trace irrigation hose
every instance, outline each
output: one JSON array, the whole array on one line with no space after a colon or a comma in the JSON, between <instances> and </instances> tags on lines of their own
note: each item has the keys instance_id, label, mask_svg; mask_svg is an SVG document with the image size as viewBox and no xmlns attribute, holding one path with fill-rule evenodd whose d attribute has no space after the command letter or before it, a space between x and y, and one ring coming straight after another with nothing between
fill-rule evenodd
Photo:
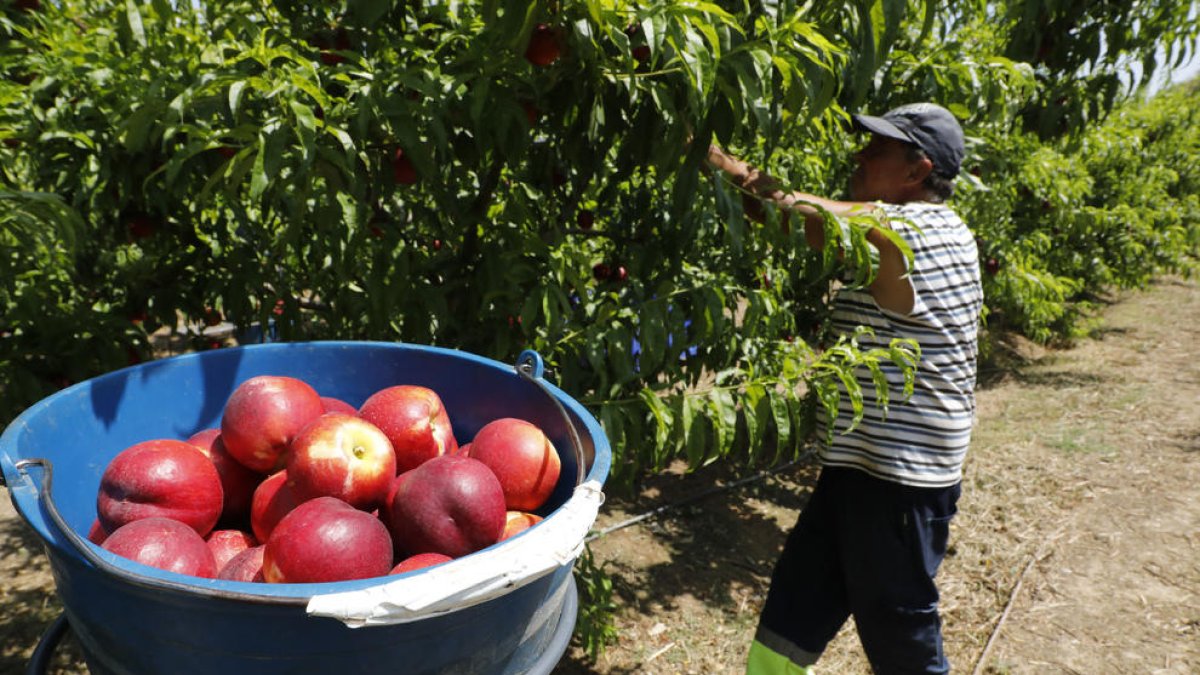
<instances>
[{"instance_id":1,"label":"irrigation hose","mask_svg":"<svg viewBox=\"0 0 1200 675\"><path fill-rule=\"evenodd\" d=\"M711 496L737 488L750 483L757 482L791 467L809 458L815 454L810 448L795 459L779 464L746 477L721 485L712 487L677 501L663 504L641 514L627 519L591 533L585 539L585 543L589 543L604 536L667 512Z\"/></svg>"}]
</instances>

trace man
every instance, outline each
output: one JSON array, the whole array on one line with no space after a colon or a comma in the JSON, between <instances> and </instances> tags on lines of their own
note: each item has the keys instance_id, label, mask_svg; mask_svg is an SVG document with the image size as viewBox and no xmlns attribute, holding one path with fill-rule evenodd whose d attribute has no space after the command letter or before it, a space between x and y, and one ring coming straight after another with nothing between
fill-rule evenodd
<instances>
[{"instance_id":1,"label":"man","mask_svg":"<svg viewBox=\"0 0 1200 675\"><path fill-rule=\"evenodd\" d=\"M749 675L806 673L849 616L853 616L867 657L878 673L943 673L950 669L943 651L934 577L946 550L949 521L956 511L963 462L973 424L977 330L982 302L977 250L973 235L944 200L949 197L964 154L963 132L954 117L942 107L924 102L897 108L880 117L854 115L855 130L872 134L869 143L854 156L858 166L850 179L850 202L783 190L775 180L713 146L708 164L729 174L752 194L805 217L806 241L818 250L824 245L823 210L838 215L873 212L911 247L914 258L909 268L900 249L877 227L866 237L879 251L879 274L867 288L842 287L834 298L833 327L846 334L863 324L875 332L860 339L860 347L887 346L893 338L914 338L922 348L913 396L900 401L903 376L897 367L885 368L892 394L886 411L879 407L870 372L856 372L867 410L861 424L851 431L852 410L844 389L838 415L819 420L832 434L820 449L821 475L778 560L748 660Z\"/></svg>"}]
</instances>

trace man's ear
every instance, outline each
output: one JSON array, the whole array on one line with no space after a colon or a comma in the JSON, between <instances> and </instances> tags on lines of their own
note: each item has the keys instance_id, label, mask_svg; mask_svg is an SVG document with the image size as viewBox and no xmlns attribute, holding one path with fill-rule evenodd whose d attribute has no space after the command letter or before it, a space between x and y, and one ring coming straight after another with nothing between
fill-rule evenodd
<instances>
[{"instance_id":1,"label":"man's ear","mask_svg":"<svg viewBox=\"0 0 1200 675\"><path fill-rule=\"evenodd\" d=\"M932 161L928 157L924 157L917 161L909 164L908 182L918 185L923 184L927 177L932 173L933 167Z\"/></svg>"}]
</instances>

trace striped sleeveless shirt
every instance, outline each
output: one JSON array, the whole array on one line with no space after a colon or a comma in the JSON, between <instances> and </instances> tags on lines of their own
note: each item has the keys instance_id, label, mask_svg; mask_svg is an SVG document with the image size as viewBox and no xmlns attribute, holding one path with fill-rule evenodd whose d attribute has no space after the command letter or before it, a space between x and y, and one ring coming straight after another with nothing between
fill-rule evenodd
<instances>
[{"instance_id":1,"label":"striped sleeveless shirt","mask_svg":"<svg viewBox=\"0 0 1200 675\"><path fill-rule=\"evenodd\" d=\"M921 354L912 397L903 401L903 377L898 366L882 364L889 383L889 403L886 412L879 408L873 380L866 367L854 373L862 390L865 414L858 427L846 434L854 415L844 384L837 415L832 422L832 441L824 442L830 422L822 408L817 416L823 444L819 456L823 465L856 468L882 479L916 487L944 487L959 483L975 417L974 387L976 380L977 334L983 299L977 249L973 235L952 209L940 204L916 202L902 205L881 205L893 228L912 248L915 260L909 274L916 294L913 310L906 316L878 308L868 289L840 288L835 296L832 317L834 331L850 335L858 325L870 327L875 333L859 338L860 348L887 347L893 338L912 338L920 344Z\"/></svg>"}]
</instances>

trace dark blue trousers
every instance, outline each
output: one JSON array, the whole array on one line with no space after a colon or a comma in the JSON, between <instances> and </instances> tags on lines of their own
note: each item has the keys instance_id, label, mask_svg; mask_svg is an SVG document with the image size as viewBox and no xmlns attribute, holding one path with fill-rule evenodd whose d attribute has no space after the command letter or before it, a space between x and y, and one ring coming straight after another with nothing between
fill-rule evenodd
<instances>
[{"instance_id":1,"label":"dark blue trousers","mask_svg":"<svg viewBox=\"0 0 1200 675\"><path fill-rule=\"evenodd\" d=\"M756 640L800 665L812 665L849 616L853 616L865 652L876 673L946 673L950 667L944 655L937 604L939 598L934 578L947 548L949 522L955 513L961 485L942 488L917 488L879 479L857 469L825 467L815 489L789 537L773 572L771 586L761 615Z\"/></svg>"}]
</instances>

